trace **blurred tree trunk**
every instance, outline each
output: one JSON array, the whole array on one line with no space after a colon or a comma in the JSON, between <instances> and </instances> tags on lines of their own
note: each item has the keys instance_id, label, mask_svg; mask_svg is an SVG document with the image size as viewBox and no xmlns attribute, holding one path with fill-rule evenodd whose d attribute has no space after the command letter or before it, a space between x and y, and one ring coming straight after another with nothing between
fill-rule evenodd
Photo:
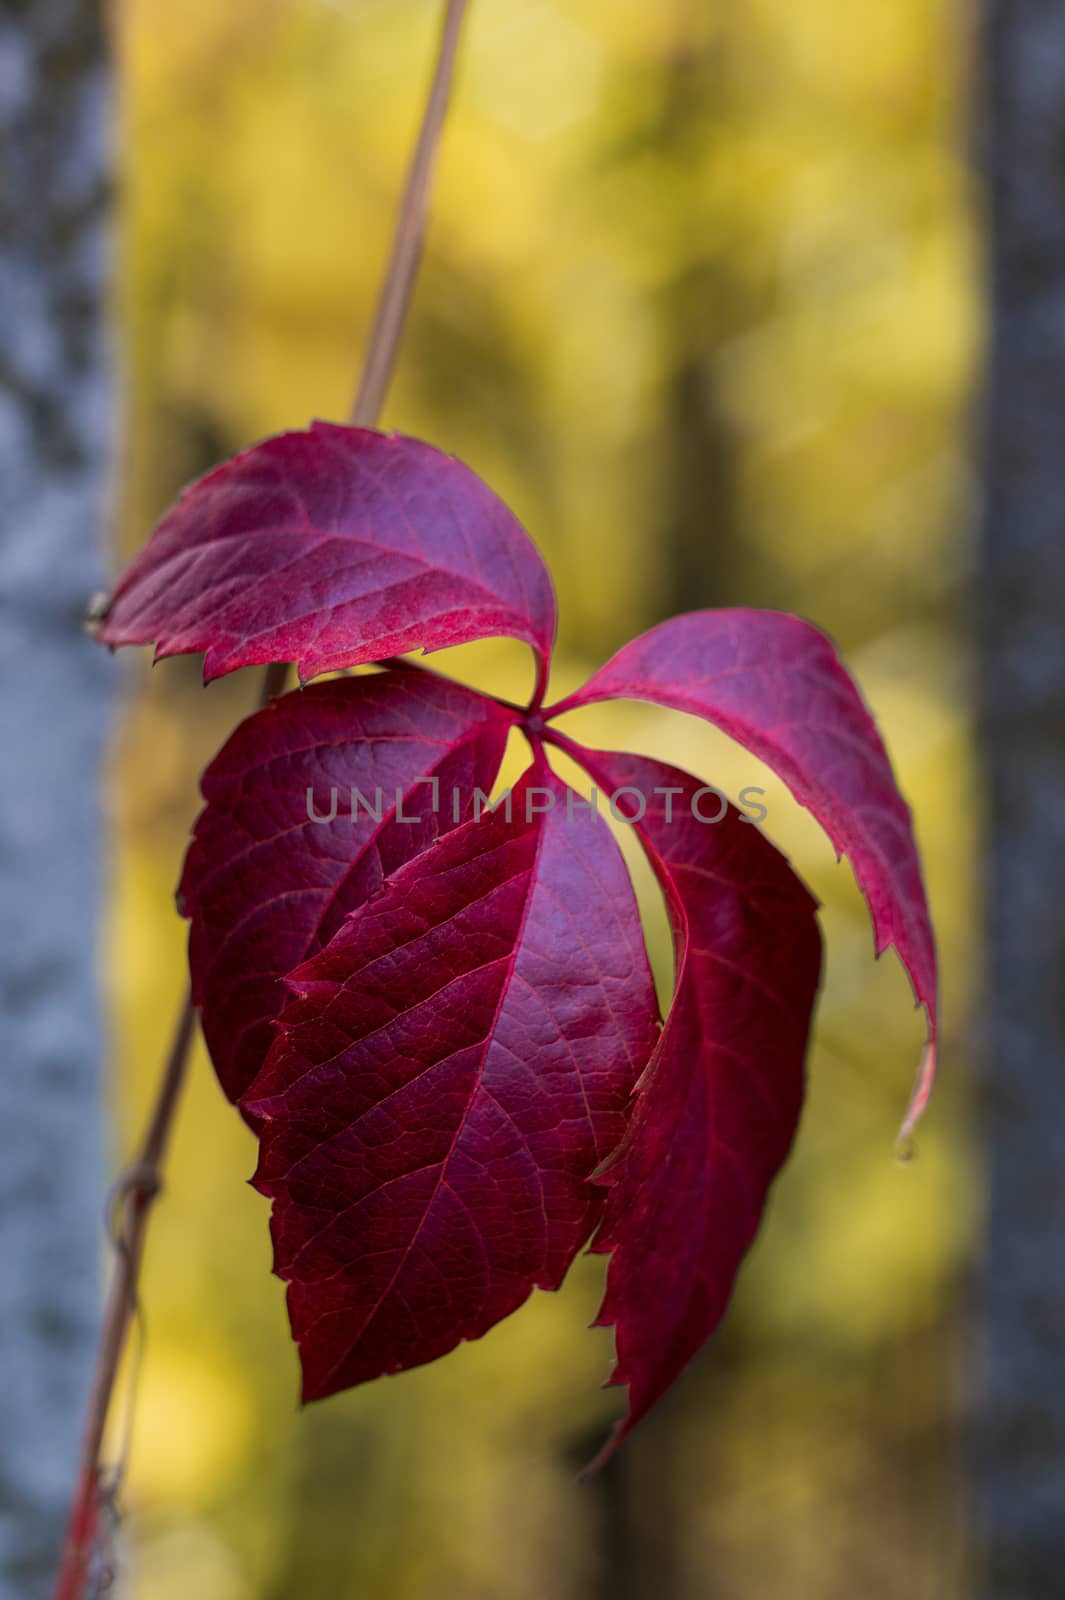
<instances>
[{"instance_id":1,"label":"blurred tree trunk","mask_svg":"<svg viewBox=\"0 0 1065 1600\"><path fill-rule=\"evenodd\" d=\"M667 364L658 441L661 476L655 544L661 562L662 588L647 625L679 612L737 602L743 592L742 558L737 550L738 524L737 487L738 443L718 403L714 361L720 344L735 336L742 323L742 297L732 269L730 244L708 238L704 226L678 207L673 274L660 290L659 333ZM704 1485L722 1466L713 1445L715 1404L722 1382L735 1380L736 1351L718 1335L679 1389L664 1399L632 1440L593 1481L597 1507L600 1565L595 1593L611 1600L681 1600L691 1592L682 1534L690 1503L678 1466L682 1417L695 1405L703 1428ZM709 12L700 0L670 0L668 43L662 59L662 87L657 115L647 130L647 144L664 165L683 174L709 135L721 135L723 67ZM704 1569L699 1575L698 1600L718 1594L716 1576ZM582 1440L584 1465L602 1440Z\"/></svg>"},{"instance_id":2,"label":"blurred tree trunk","mask_svg":"<svg viewBox=\"0 0 1065 1600\"><path fill-rule=\"evenodd\" d=\"M1045 1600L1065 1593L1065 5L1059 0L987 0L984 70L989 131L993 290L982 631L984 737L990 774L989 978L987 1135L991 1177L988 1264L984 1288L988 1346L988 1395L979 1437L988 1562L986 1593L995 1600Z\"/></svg>"},{"instance_id":3,"label":"blurred tree trunk","mask_svg":"<svg viewBox=\"0 0 1065 1600\"><path fill-rule=\"evenodd\" d=\"M4 1400L0 1434L0 1600L32 1600L49 1592L66 1499L70 1493L97 1318L98 1251L102 1196L99 1137L99 1026L94 947L100 904L100 834L98 774L111 674L79 627L87 597L99 586L98 533L111 400L101 325L108 130L108 87L98 11L88 0L4 0L0 12L0 592L0 964L0 1123L5 1143L0 1168L0 1367Z\"/></svg>"}]
</instances>

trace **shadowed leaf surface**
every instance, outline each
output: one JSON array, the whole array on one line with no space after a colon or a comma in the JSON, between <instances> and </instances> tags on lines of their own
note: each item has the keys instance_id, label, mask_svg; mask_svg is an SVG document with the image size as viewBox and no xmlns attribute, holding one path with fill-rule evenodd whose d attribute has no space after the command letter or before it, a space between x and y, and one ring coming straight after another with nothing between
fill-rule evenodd
<instances>
[{"instance_id":1,"label":"shadowed leaf surface","mask_svg":"<svg viewBox=\"0 0 1065 1600\"><path fill-rule=\"evenodd\" d=\"M324 951L291 975L295 998L244 1108L262 1125L257 1187L272 1198L276 1272L289 1282L288 1302L308 1399L434 1359L465 1339L477 1338L526 1299L532 1287L555 1289L598 1218L603 1196L586 1177L618 1143L632 1086L657 1037L657 1009L633 892L619 852L603 819L568 805L569 791L540 758L514 793L511 821L501 809L466 823L399 870L379 895L354 914Z\"/></svg>"},{"instance_id":2,"label":"shadowed leaf surface","mask_svg":"<svg viewBox=\"0 0 1065 1600\"><path fill-rule=\"evenodd\" d=\"M830 640L810 623L784 613L737 608L693 613L673 618L627 644L564 705L568 708L612 698L638 698L697 715L720 727L772 767L824 828L839 855L847 854L872 915L877 955L894 944L929 1019L929 1041L903 1129L908 1133L927 1104L935 1069L937 986L935 948L910 810L900 794L877 727Z\"/></svg>"},{"instance_id":3,"label":"shadowed leaf surface","mask_svg":"<svg viewBox=\"0 0 1065 1600\"><path fill-rule=\"evenodd\" d=\"M656 1050L642 1077L629 1130L619 1150L597 1177L609 1190L606 1213L592 1249L611 1253L606 1295L597 1322L616 1327L617 1363L610 1382L629 1385L629 1411L602 1454L608 1455L662 1395L717 1326L724 1313L738 1268L759 1227L768 1189L791 1148L802 1104L805 1053L822 957L815 902L778 850L731 806L716 824L697 821L691 802L702 783L685 772L639 757L588 751L587 768L604 789L632 788L647 801L646 814L633 822L665 894L674 932L677 967L675 994Z\"/></svg>"},{"instance_id":4,"label":"shadowed leaf surface","mask_svg":"<svg viewBox=\"0 0 1065 1600\"><path fill-rule=\"evenodd\" d=\"M261 1066L272 1040L271 1024L286 1000L284 975L327 943L347 915L380 886L384 875L468 815L475 787L489 791L497 774L511 719L494 703L460 685L404 668L370 676L327 681L286 695L244 721L202 776L206 805L195 826L178 894L184 913L191 920L190 959L194 1000L200 1006L204 1034L223 1088L231 1100L240 1098ZM393 826L398 800L403 821Z\"/></svg>"}]
</instances>

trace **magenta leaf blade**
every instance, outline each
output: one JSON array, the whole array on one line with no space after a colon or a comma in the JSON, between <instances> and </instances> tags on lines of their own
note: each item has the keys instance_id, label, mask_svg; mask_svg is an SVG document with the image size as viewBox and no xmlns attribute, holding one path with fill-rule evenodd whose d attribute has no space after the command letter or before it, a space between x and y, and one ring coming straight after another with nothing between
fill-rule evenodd
<instances>
[{"instance_id":1,"label":"magenta leaf blade","mask_svg":"<svg viewBox=\"0 0 1065 1600\"><path fill-rule=\"evenodd\" d=\"M231 1101L240 1099L263 1063L273 1037L271 1024L287 1000L286 973L327 944L347 915L379 888L385 876L442 832L467 818L476 789L492 790L511 721L498 705L459 685L415 670L399 669L374 675L325 681L283 696L242 723L205 772L201 785L206 804L194 828L178 895L183 912L190 920L190 970L206 1042L223 1088Z\"/></svg>"},{"instance_id":2,"label":"magenta leaf blade","mask_svg":"<svg viewBox=\"0 0 1065 1600\"><path fill-rule=\"evenodd\" d=\"M604 1195L586 1178L620 1140L632 1087L658 1036L657 1011L633 892L619 852L603 819L569 806L567 789L540 758L514 793L511 818L501 809L467 822L406 864L289 980L296 997L281 1017L277 1040L244 1105L260 1129L261 1152L255 1185L271 1199L276 1272L287 1281L290 1319L300 1352L306 1400L434 1359L464 1340L477 1338L524 1302L533 1287L555 1289L598 1218Z\"/></svg>"},{"instance_id":3,"label":"magenta leaf blade","mask_svg":"<svg viewBox=\"0 0 1065 1600\"><path fill-rule=\"evenodd\" d=\"M720 727L774 769L825 829L838 854L848 856L872 916L877 954L894 945L928 1016L929 1040L902 1132L909 1133L926 1105L934 1076L937 999L936 955L920 862L908 806L900 794L877 727L831 641L808 622L780 612L724 608L674 617L623 647L587 684L552 713L609 698L641 699L697 715Z\"/></svg>"},{"instance_id":4,"label":"magenta leaf blade","mask_svg":"<svg viewBox=\"0 0 1065 1600\"><path fill-rule=\"evenodd\" d=\"M646 801L646 813L633 823L663 889L673 928L677 971L674 997L657 1047L640 1082L627 1137L596 1177L609 1190L606 1212L592 1249L610 1253L606 1294L597 1323L615 1326L617 1361L610 1383L629 1385L628 1411L600 1459L604 1460L664 1393L721 1321L739 1268L759 1226L768 1190L792 1145L803 1100L805 1052L822 959L815 901L774 846L732 807L715 823L699 821L691 801L701 782L683 771L639 757L574 750L598 784L612 793L626 787Z\"/></svg>"},{"instance_id":5,"label":"magenta leaf blade","mask_svg":"<svg viewBox=\"0 0 1065 1600\"><path fill-rule=\"evenodd\" d=\"M549 656L555 631L555 603L550 579L539 553L513 514L467 466L418 440L316 421L308 431L280 434L244 451L188 487L122 577L95 634L109 646L155 643L157 657L204 651L207 680L246 665L296 661L301 679L419 649L432 650L498 634L528 642L542 662Z\"/></svg>"}]
</instances>

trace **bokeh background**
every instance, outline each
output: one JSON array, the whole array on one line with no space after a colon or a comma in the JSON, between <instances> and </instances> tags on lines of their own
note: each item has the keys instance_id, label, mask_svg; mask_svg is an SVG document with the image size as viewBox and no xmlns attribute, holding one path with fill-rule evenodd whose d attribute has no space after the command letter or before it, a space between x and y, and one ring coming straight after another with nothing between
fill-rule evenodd
<instances>
[{"instance_id":1,"label":"bokeh background","mask_svg":"<svg viewBox=\"0 0 1065 1600\"><path fill-rule=\"evenodd\" d=\"M950 1599L968 1592L974 1533L960 1457L968 1285L980 1224L966 1036L981 969L974 869L981 833L965 620L975 518L969 410L983 334L976 205L967 160L967 13L955 0L896 0L876 6L788 0L474 0L416 302L384 422L461 455L507 499L539 542L557 578L562 620L556 686L561 694L628 636L675 611L735 602L799 611L836 637L877 716L917 819L942 957L942 1083L908 1162L893 1145L924 1036L895 957L874 964L868 920L847 868L771 774L691 719L642 706L584 712L571 721L586 740L656 751L728 790L764 785L771 833L823 901L827 957L803 1128L721 1333L600 1479L574 1483L622 1400L605 1390L611 1335L587 1329L601 1292L602 1260L580 1259L565 1286L437 1364L301 1411L280 1283L271 1276L266 1203L247 1186L254 1145L198 1054L148 1249L134 1400L112 1443L130 1426L123 1592L138 1600L599 1600ZM117 567L186 480L262 434L346 414L437 32L437 0L122 0L113 15L121 70L119 335L125 415L115 498ZM185 931L172 902L201 767L255 700L253 675L200 687L197 661L130 659L109 787L114 839L106 966L113 1036L116 1169L136 1140L183 983ZM453 653L446 668L505 694L521 694L530 670L517 646L488 644ZM643 874L649 935L663 982L670 971L664 916Z\"/></svg>"}]
</instances>

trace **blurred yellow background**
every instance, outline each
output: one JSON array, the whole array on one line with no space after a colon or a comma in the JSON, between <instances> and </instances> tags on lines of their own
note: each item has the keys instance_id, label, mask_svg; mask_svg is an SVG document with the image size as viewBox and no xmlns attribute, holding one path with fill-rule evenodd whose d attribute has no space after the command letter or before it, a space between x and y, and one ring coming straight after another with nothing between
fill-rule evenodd
<instances>
[{"instance_id":1,"label":"blurred yellow background","mask_svg":"<svg viewBox=\"0 0 1065 1600\"><path fill-rule=\"evenodd\" d=\"M908 1164L892 1152L924 1034L895 957L874 965L868 920L847 867L764 768L688 717L630 705L574 715L575 734L661 754L733 792L750 782L767 788L768 829L823 901L827 957L804 1125L723 1330L600 1480L573 1482L621 1403L598 1386L610 1367L610 1334L586 1331L601 1290L602 1260L580 1259L567 1284L440 1363L300 1411L280 1282L270 1276L266 1203L247 1186L254 1145L198 1054L148 1248L143 1349L132 1429L125 1580L135 1600L718 1600L948 1599L965 1594L970 1553L958 1455L964 1293L979 1217L966 1111L966 1018L979 975L973 866L981 828L964 617L974 499L966 414L983 331L973 196L964 158L966 14L954 0L843 7L837 0L474 0L418 292L385 422L462 456L515 508L551 562L561 601L559 695L627 637L673 611L732 602L797 610L836 637L876 714L917 817L944 970L943 1080ZM121 0L114 16L123 78L120 332L126 391L117 542L125 560L184 481L257 436L346 413L436 39L438 0ZM254 674L200 688L196 660L149 664L128 659L128 700L112 767L113 888L108 969L116 1050L117 1167L139 1130L184 979L185 932L172 901L201 767L255 700ZM517 646L486 644L454 653L446 668L509 696L531 678ZM645 895L658 969L669 969L662 910Z\"/></svg>"}]
</instances>

